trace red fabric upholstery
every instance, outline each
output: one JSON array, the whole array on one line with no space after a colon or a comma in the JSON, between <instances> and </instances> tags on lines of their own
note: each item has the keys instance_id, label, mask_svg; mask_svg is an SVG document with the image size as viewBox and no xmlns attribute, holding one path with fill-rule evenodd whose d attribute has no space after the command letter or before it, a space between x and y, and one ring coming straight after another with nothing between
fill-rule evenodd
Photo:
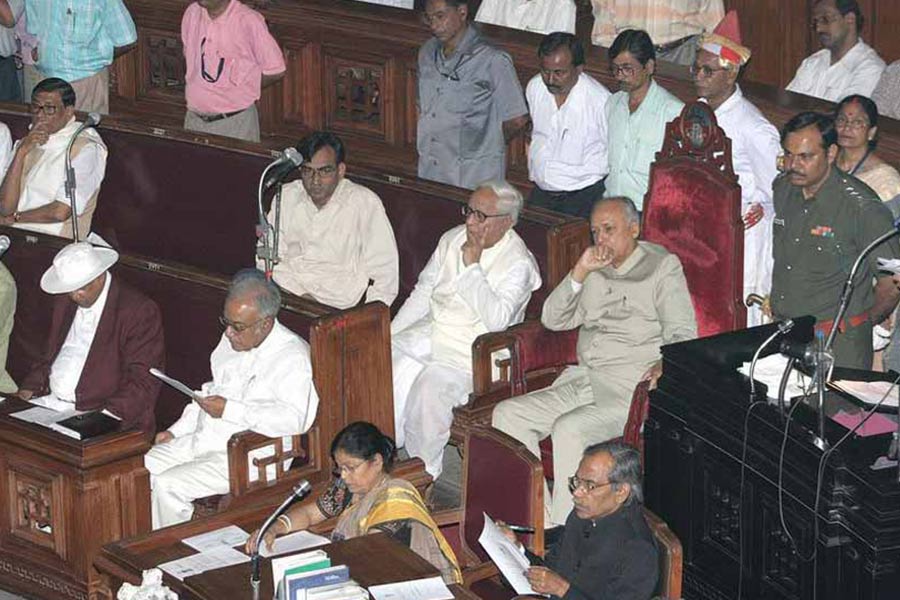
<instances>
[{"instance_id":1,"label":"red fabric upholstery","mask_svg":"<svg viewBox=\"0 0 900 600\"><path fill-rule=\"evenodd\" d=\"M517 357L512 363L511 379L521 388L520 394L528 391L525 381L527 373L541 369L560 368L577 363L576 343L578 333L577 329L559 332L547 330L539 321L528 321L507 330L515 335L513 354Z\"/></svg>"}]
</instances>

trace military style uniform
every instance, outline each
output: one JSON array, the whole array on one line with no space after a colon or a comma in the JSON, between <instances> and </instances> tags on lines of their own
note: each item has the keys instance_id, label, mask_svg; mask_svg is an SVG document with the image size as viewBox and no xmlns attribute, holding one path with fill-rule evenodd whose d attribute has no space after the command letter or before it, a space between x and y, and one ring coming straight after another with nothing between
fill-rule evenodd
<instances>
[{"instance_id":1,"label":"military style uniform","mask_svg":"<svg viewBox=\"0 0 900 600\"><path fill-rule=\"evenodd\" d=\"M817 327L828 334L839 303L842 288L858 255L870 242L892 228L891 214L870 188L854 177L844 174L832 166L830 175L813 198L805 199L801 188L791 184L788 177L780 176L773 185L775 213L773 232L773 248L774 262L771 302L774 315L779 319L813 315L817 320ZM877 257L900 258L900 245L895 237L874 250L860 268L856 287L833 347L837 366L870 369L872 360L872 317L869 313L874 303L874 289L870 283L878 273Z\"/></svg>"},{"instance_id":2,"label":"military style uniform","mask_svg":"<svg viewBox=\"0 0 900 600\"><path fill-rule=\"evenodd\" d=\"M508 54L490 45L480 34L475 25L469 24L460 44L448 58L444 56L439 40L433 37L421 47L418 56L418 98L419 118L417 127L418 177L471 189L489 180L504 179L506 167L506 143L503 133L503 122L528 114L526 102L512 60Z\"/></svg>"}]
</instances>

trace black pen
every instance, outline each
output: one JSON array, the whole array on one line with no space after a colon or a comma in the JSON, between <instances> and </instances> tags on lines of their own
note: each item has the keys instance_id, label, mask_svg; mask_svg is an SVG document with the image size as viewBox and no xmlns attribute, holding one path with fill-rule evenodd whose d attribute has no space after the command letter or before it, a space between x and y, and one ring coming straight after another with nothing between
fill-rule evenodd
<instances>
[{"instance_id":1,"label":"black pen","mask_svg":"<svg viewBox=\"0 0 900 600\"><path fill-rule=\"evenodd\" d=\"M533 527L527 526L508 524L506 524L506 527L513 532L529 534L534 534L535 530Z\"/></svg>"}]
</instances>

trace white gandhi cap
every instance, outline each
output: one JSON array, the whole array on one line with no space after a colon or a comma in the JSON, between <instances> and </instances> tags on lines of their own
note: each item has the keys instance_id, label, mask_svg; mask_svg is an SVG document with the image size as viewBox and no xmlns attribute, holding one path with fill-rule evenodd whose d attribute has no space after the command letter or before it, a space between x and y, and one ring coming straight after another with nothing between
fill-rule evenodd
<instances>
[{"instance_id":1,"label":"white gandhi cap","mask_svg":"<svg viewBox=\"0 0 900 600\"><path fill-rule=\"evenodd\" d=\"M72 292L84 286L106 271L117 261L119 256L117 252L111 249L94 246L88 242L78 242L66 246L54 257L52 266L44 273L41 279L41 289L50 294L59 294Z\"/></svg>"}]
</instances>

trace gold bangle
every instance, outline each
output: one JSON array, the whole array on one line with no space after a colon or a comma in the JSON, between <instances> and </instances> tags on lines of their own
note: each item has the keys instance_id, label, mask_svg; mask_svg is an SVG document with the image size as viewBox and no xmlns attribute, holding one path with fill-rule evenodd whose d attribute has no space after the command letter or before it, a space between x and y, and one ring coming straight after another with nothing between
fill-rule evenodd
<instances>
[{"instance_id":1,"label":"gold bangle","mask_svg":"<svg viewBox=\"0 0 900 600\"><path fill-rule=\"evenodd\" d=\"M278 517L278 521L283 522L286 528L285 533L290 533L293 529L291 519L285 514L283 514Z\"/></svg>"}]
</instances>

